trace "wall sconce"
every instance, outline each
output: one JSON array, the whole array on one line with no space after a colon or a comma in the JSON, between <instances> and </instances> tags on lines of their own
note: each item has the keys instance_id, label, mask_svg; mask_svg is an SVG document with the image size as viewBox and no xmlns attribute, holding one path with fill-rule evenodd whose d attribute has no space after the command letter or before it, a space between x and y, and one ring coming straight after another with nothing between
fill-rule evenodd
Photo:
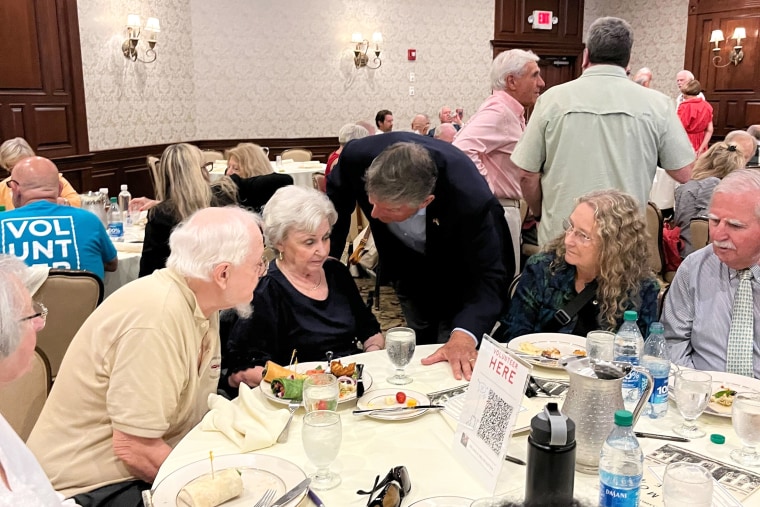
<instances>
[{"instance_id":1,"label":"wall sconce","mask_svg":"<svg viewBox=\"0 0 760 507\"><path fill-rule=\"evenodd\" d=\"M713 30L711 34L710 43L714 43L715 45L712 49L715 56L713 56L712 61L713 65L718 68L725 67L732 63L736 66L743 60L744 54L742 48L742 39L746 39L746 30L742 27L737 27L734 32L731 38L735 40L735 43L733 49L729 54L729 61L721 66L719 63L723 59L718 53L720 52L719 43L725 40L722 30Z\"/></svg>"},{"instance_id":2,"label":"wall sconce","mask_svg":"<svg viewBox=\"0 0 760 507\"><path fill-rule=\"evenodd\" d=\"M380 67L382 63L380 56L381 52L380 45L382 42L382 36L380 32L375 32L372 37L372 43L374 46L374 50L375 58L371 60L373 65L370 65L370 60L367 54L370 47L370 44L368 40L363 38L361 33L352 33L352 42L356 46L353 50L355 67L358 69L365 66L372 69L376 69Z\"/></svg>"},{"instance_id":3,"label":"wall sconce","mask_svg":"<svg viewBox=\"0 0 760 507\"><path fill-rule=\"evenodd\" d=\"M154 17L148 18L143 29L141 25L140 15L129 14L126 27L127 38L122 45L122 51L125 57L133 61L139 61L143 63L151 63L155 61L157 56L154 49L157 42L156 38L160 30L159 20ZM145 33L142 39L148 44L149 48L144 51L144 57L140 58L138 54L138 43L143 30Z\"/></svg>"}]
</instances>

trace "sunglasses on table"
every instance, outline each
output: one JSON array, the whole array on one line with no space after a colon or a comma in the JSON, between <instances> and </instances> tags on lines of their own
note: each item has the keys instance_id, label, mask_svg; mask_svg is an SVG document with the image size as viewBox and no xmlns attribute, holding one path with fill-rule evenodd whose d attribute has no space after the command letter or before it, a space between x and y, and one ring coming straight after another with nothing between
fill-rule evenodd
<instances>
[{"instance_id":1,"label":"sunglasses on table","mask_svg":"<svg viewBox=\"0 0 760 507\"><path fill-rule=\"evenodd\" d=\"M379 474L376 478L373 486L370 491L359 490L356 494L364 494L370 496L366 507L400 507L402 499L411 492L411 484L407 469L403 466L398 466L391 469L385 477L381 481ZM378 491L378 495L373 499L373 495Z\"/></svg>"}]
</instances>

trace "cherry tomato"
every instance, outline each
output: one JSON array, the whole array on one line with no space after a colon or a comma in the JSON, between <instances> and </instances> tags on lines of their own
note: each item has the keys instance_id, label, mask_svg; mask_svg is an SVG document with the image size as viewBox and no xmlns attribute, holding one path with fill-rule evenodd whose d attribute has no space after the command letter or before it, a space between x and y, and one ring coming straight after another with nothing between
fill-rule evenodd
<instances>
[{"instance_id":1,"label":"cherry tomato","mask_svg":"<svg viewBox=\"0 0 760 507\"><path fill-rule=\"evenodd\" d=\"M398 391L400 392L397 392L395 397L397 403L402 404L406 401L406 396L404 392Z\"/></svg>"},{"instance_id":2,"label":"cherry tomato","mask_svg":"<svg viewBox=\"0 0 760 507\"><path fill-rule=\"evenodd\" d=\"M317 410L326 410L328 409L328 405L326 400L319 400L317 403Z\"/></svg>"}]
</instances>

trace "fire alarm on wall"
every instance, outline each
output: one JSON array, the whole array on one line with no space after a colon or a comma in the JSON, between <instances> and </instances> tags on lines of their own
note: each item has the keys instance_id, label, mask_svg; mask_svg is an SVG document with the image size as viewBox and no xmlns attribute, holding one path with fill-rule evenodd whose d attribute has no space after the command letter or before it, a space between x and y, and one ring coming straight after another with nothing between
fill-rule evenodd
<instances>
[{"instance_id":1,"label":"fire alarm on wall","mask_svg":"<svg viewBox=\"0 0 760 507\"><path fill-rule=\"evenodd\" d=\"M416 49L408 49L408 61L415 61L416 59Z\"/></svg>"}]
</instances>

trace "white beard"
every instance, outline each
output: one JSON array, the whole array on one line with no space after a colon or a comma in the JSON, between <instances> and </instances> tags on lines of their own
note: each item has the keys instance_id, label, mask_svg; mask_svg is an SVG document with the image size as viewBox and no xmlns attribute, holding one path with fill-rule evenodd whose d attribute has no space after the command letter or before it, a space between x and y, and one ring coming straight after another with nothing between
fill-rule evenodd
<instances>
[{"instance_id":1,"label":"white beard","mask_svg":"<svg viewBox=\"0 0 760 507\"><path fill-rule=\"evenodd\" d=\"M235 306L234 309L235 311L240 318L248 318L252 315L253 311L252 305L249 303L243 303Z\"/></svg>"}]
</instances>

